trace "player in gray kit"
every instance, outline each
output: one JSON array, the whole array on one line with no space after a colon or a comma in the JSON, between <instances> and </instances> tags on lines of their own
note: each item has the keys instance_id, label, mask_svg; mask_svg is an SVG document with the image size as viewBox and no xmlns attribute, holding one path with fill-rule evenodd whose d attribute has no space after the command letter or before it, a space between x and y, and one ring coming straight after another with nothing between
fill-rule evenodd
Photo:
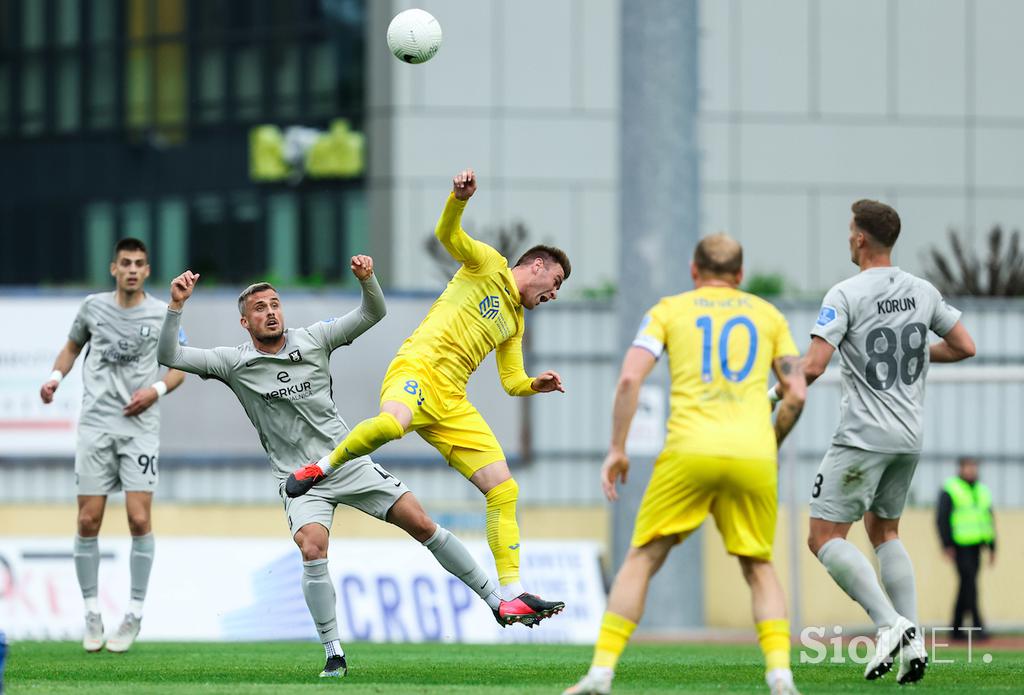
<instances>
[{"instance_id":1,"label":"player in gray kit","mask_svg":"<svg viewBox=\"0 0 1024 695\"><path fill-rule=\"evenodd\" d=\"M497 617L502 602L492 581L455 536L432 521L408 487L368 457L357 458L305 496L287 499L282 488L290 473L329 452L349 432L333 401L329 360L334 349L349 344L382 318L386 310L382 292L373 274L372 258L360 255L351 259L351 269L362 285L362 306L339 318L332 318L304 328L285 328L280 296L268 282L251 285L237 298L242 324L252 339L236 347L205 349L183 347L169 337L178 327L183 306L192 293L199 275L187 271L173 280L158 358L162 364L223 382L233 391L256 429L271 464L293 538L300 549L304 565L302 587L306 602L328 657L320 677L341 677L348 671L336 621L336 595L327 567L329 533L336 505L345 504L400 527L431 551L440 564L486 601Z\"/></svg>"},{"instance_id":2,"label":"player in gray kit","mask_svg":"<svg viewBox=\"0 0 1024 695\"><path fill-rule=\"evenodd\" d=\"M82 303L72 325L69 338L55 361L53 372L39 391L43 402L51 403L62 378L70 371L83 348L88 344L83 367L83 403L78 428L75 461L78 509L77 532L74 543L74 562L85 605L86 627L82 645L89 653L101 650L105 642L98 598L98 572L100 557L97 539L109 494L123 489L132 544L129 558L131 590L129 608L117 632L106 643L108 651L123 652L131 647L139 631L154 552L151 518L152 497L158 482L159 434L160 430L159 399L182 384L184 373L172 369L160 380L156 353L167 305L143 291L150 269L146 247L139 239L123 238L116 244L110 271L116 282L116 291L89 295ZM177 326L169 341L184 341L184 335Z\"/></svg>"},{"instance_id":3,"label":"player in gray kit","mask_svg":"<svg viewBox=\"0 0 1024 695\"><path fill-rule=\"evenodd\" d=\"M892 265L891 253L901 228L896 210L878 201L862 200L853 203L849 242L852 261L862 272L834 286L825 296L803 365L809 385L824 372L835 350L840 351L842 382L840 422L812 485L809 546L839 586L866 610L878 630L875 655L866 666L865 677L872 681L891 670L894 656L904 645L897 680L901 685L922 679L928 661L917 617L916 585L911 561L898 536L899 522L922 445L922 420L926 376L930 362L955 362L975 355L975 345L960 320L960 312L946 304L935 286ZM845 538L852 524L862 518L880 565L881 585L868 559ZM929 331L944 340L929 346Z\"/></svg>"}]
</instances>

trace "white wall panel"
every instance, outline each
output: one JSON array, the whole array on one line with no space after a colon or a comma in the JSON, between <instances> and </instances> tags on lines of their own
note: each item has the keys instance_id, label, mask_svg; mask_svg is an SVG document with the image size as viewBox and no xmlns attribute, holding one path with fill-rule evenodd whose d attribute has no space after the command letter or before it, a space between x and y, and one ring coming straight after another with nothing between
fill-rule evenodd
<instances>
[{"instance_id":1,"label":"white wall panel","mask_svg":"<svg viewBox=\"0 0 1024 695\"><path fill-rule=\"evenodd\" d=\"M587 56L571 54L574 42L570 36L573 4L568 0L518 0L514 3L500 3L502 53L497 58L500 75L501 92L498 102L506 107L519 108L567 109L572 105L570 73L579 69Z\"/></svg>"},{"instance_id":2,"label":"white wall panel","mask_svg":"<svg viewBox=\"0 0 1024 695\"><path fill-rule=\"evenodd\" d=\"M978 186L1009 187L1024 188L1024 122L1019 128L981 128L977 130L976 139L977 152L976 156L975 179ZM1024 71L1019 76L1019 91L1024 93Z\"/></svg>"},{"instance_id":3,"label":"white wall panel","mask_svg":"<svg viewBox=\"0 0 1024 695\"><path fill-rule=\"evenodd\" d=\"M975 30L974 41L976 53L975 68L976 92L976 113L983 116L1024 117L1024 89L1022 85L1020 54L1017 48L1020 44L1021 30L1024 25L1024 3L1014 0L981 0L973 4L975 11Z\"/></svg>"},{"instance_id":4,"label":"white wall panel","mask_svg":"<svg viewBox=\"0 0 1024 695\"><path fill-rule=\"evenodd\" d=\"M965 37L966 5L964 0L901 0L895 4L898 20L895 67L897 74L897 107L900 115L949 116L963 116L965 112L965 76L966 68Z\"/></svg>"},{"instance_id":5,"label":"white wall panel","mask_svg":"<svg viewBox=\"0 0 1024 695\"><path fill-rule=\"evenodd\" d=\"M741 9L740 17L730 18L741 23L741 45L733 47L734 57L741 59L741 110L745 112L806 113L808 104L808 0L777 0L773 2L744 2L739 5Z\"/></svg>"},{"instance_id":6,"label":"white wall panel","mask_svg":"<svg viewBox=\"0 0 1024 695\"><path fill-rule=\"evenodd\" d=\"M856 2L818 2L820 17L818 41L821 59L818 69L820 96L820 109L822 113L883 115L887 112L888 58L886 23L887 0L860 0Z\"/></svg>"},{"instance_id":7,"label":"white wall panel","mask_svg":"<svg viewBox=\"0 0 1024 695\"><path fill-rule=\"evenodd\" d=\"M741 220L740 231L735 235L744 247L744 263L747 277L757 274L781 274L792 284L802 284L799 279L806 278L809 265L813 262L809 241L807 196L803 194L765 194L744 192L740 200Z\"/></svg>"},{"instance_id":8,"label":"white wall panel","mask_svg":"<svg viewBox=\"0 0 1024 695\"><path fill-rule=\"evenodd\" d=\"M577 74L571 78L580 82L579 87L573 86L573 108L579 108L618 111L621 79L620 60L621 51L620 28L621 0L573 0L573 25L570 30L575 34L573 40L576 53L573 57L572 69ZM581 104L575 101L577 89L581 90Z\"/></svg>"},{"instance_id":9,"label":"white wall panel","mask_svg":"<svg viewBox=\"0 0 1024 695\"><path fill-rule=\"evenodd\" d=\"M613 119L576 120L557 118L527 118L509 117L500 122L502 151L501 160L507 177L532 180L579 180L609 183L618 179L617 144L619 140L618 122Z\"/></svg>"}]
</instances>

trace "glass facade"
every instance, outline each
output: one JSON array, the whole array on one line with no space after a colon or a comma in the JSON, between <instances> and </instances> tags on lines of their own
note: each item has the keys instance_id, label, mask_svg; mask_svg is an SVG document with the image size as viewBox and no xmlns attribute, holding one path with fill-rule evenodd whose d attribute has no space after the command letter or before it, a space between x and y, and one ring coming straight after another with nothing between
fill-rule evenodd
<instances>
[{"instance_id":1,"label":"glass facade","mask_svg":"<svg viewBox=\"0 0 1024 695\"><path fill-rule=\"evenodd\" d=\"M149 243L155 276L164 281L187 265L211 280L238 284L262 277L284 283L335 283L350 280L344 254L366 249L364 182L362 176L256 184L249 175L249 130L256 125L304 126L326 131L334 119L346 119L356 131L362 130L365 82L364 36L366 0L0 0L0 175L0 284L108 284L107 257L116 238L135 235Z\"/></svg>"}]
</instances>

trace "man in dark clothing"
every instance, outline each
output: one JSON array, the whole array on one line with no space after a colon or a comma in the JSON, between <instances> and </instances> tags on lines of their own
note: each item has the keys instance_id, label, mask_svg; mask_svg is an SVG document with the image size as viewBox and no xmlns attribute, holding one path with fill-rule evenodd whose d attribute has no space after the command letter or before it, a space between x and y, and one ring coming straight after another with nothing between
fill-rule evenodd
<instances>
[{"instance_id":1,"label":"man in dark clothing","mask_svg":"<svg viewBox=\"0 0 1024 695\"><path fill-rule=\"evenodd\" d=\"M982 630L973 636L980 639L986 636L984 623L979 610L977 592L977 577L981 562L981 549L987 546L990 552L990 564L995 562L995 535L991 493L988 487L978 481L978 461L970 457L959 458L958 476L949 478L944 485L939 497L936 520L939 534L946 556L955 563L960 582L951 625L957 638L967 638L963 629L965 614L970 613L973 619L973 626Z\"/></svg>"}]
</instances>

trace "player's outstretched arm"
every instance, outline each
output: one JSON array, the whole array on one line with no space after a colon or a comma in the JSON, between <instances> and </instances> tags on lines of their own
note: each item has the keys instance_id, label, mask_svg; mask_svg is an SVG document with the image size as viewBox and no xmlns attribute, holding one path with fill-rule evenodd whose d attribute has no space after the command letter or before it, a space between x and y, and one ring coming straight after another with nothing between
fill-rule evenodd
<instances>
[{"instance_id":1,"label":"player's outstretched arm","mask_svg":"<svg viewBox=\"0 0 1024 695\"><path fill-rule=\"evenodd\" d=\"M41 401L46 404L51 403L61 380L72 368L77 357L81 352L82 346L69 339L59 353L55 361L51 374L40 390Z\"/></svg>"},{"instance_id":2,"label":"player's outstretched arm","mask_svg":"<svg viewBox=\"0 0 1024 695\"><path fill-rule=\"evenodd\" d=\"M803 371L800 358L793 356L787 356L776 359L773 363L773 369L778 379L779 391L781 395L781 404L774 425L778 447L795 425L801 414L806 400L807 384Z\"/></svg>"},{"instance_id":3,"label":"player's outstretched arm","mask_svg":"<svg viewBox=\"0 0 1024 695\"><path fill-rule=\"evenodd\" d=\"M361 305L335 321L325 322L319 325L321 339L325 341L330 350L349 344L386 316L387 309L383 292L373 272L373 259L365 254L351 257L350 268L353 274L360 282L362 293Z\"/></svg>"},{"instance_id":4,"label":"player's outstretched arm","mask_svg":"<svg viewBox=\"0 0 1024 695\"><path fill-rule=\"evenodd\" d=\"M227 371L225 363L216 350L202 349L181 345L181 315L184 304L192 294L200 275L187 271L174 279L171 284L171 298L161 331L158 347L158 362L174 370L191 373L203 377L214 376L225 380Z\"/></svg>"},{"instance_id":5,"label":"player's outstretched arm","mask_svg":"<svg viewBox=\"0 0 1024 695\"><path fill-rule=\"evenodd\" d=\"M948 363L957 362L972 357L976 354L976 346L971 336L961 322L957 322L941 342L930 345L929 350L930 361L937 363Z\"/></svg>"},{"instance_id":6,"label":"player's outstretched arm","mask_svg":"<svg viewBox=\"0 0 1024 695\"><path fill-rule=\"evenodd\" d=\"M483 264L487 257L488 246L470 237L461 226L461 217L467 202L477 190L477 180L473 169L466 169L453 176L453 189L435 229L435 235L452 257L472 270Z\"/></svg>"},{"instance_id":7,"label":"player's outstretched arm","mask_svg":"<svg viewBox=\"0 0 1024 695\"><path fill-rule=\"evenodd\" d=\"M656 363L655 355L647 349L633 346L629 348L624 359L614 397L612 430L610 446L601 470L601 478L602 488L609 502L617 500L616 482L626 483L630 464L625 449L629 428L636 411L641 387Z\"/></svg>"}]
</instances>

